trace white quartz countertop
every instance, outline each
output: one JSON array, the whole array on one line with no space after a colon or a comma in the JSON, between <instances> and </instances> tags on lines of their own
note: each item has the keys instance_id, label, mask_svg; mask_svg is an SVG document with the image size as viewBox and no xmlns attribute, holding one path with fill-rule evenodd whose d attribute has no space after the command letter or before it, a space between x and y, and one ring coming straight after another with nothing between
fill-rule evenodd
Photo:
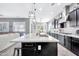
<instances>
[{"instance_id":1,"label":"white quartz countertop","mask_svg":"<svg viewBox=\"0 0 79 59\"><path fill-rule=\"evenodd\" d=\"M67 36L77 38L79 38L79 35L75 34L69 34L61 33L51 32L57 34L64 36Z\"/></svg>"},{"instance_id":2,"label":"white quartz countertop","mask_svg":"<svg viewBox=\"0 0 79 59\"><path fill-rule=\"evenodd\" d=\"M48 37L45 37L37 36L34 34L27 34L29 35L25 35L21 37L11 40L10 42L59 42L59 40L55 39L55 38L48 35Z\"/></svg>"}]
</instances>

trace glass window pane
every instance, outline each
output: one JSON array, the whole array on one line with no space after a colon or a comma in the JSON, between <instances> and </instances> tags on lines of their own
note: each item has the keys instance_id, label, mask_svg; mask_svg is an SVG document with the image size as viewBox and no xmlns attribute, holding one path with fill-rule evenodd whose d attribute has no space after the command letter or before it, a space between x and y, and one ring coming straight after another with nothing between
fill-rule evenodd
<instances>
[{"instance_id":1,"label":"glass window pane","mask_svg":"<svg viewBox=\"0 0 79 59\"><path fill-rule=\"evenodd\" d=\"M0 32L9 32L9 22L0 22Z\"/></svg>"},{"instance_id":2,"label":"glass window pane","mask_svg":"<svg viewBox=\"0 0 79 59\"><path fill-rule=\"evenodd\" d=\"M16 32L16 31L19 32L25 32L25 22L14 22L13 25L13 31Z\"/></svg>"}]
</instances>

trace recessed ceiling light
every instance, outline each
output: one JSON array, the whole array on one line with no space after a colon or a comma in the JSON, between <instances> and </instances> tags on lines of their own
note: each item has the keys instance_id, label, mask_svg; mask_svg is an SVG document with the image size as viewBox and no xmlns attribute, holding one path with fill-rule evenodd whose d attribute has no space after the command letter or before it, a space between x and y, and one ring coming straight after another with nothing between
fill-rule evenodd
<instances>
[{"instance_id":1,"label":"recessed ceiling light","mask_svg":"<svg viewBox=\"0 0 79 59\"><path fill-rule=\"evenodd\" d=\"M33 14L30 15L31 17L35 15Z\"/></svg>"},{"instance_id":2,"label":"recessed ceiling light","mask_svg":"<svg viewBox=\"0 0 79 59\"><path fill-rule=\"evenodd\" d=\"M43 8L39 8L39 11L43 10L41 9Z\"/></svg>"},{"instance_id":3,"label":"recessed ceiling light","mask_svg":"<svg viewBox=\"0 0 79 59\"><path fill-rule=\"evenodd\" d=\"M61 5L61 3L57 3L57 5Z\"/></svg>"},{"instance_id":4,"label":"recessed ceiling light","mask_svg":"<svg viewBox=\"0 0 79 59\"><path fill-rule=\"evenodd\" d=\"M42 22L47 22L51 19L47 18L45 18L40 21Z\"/></svg>"}]
</instances>

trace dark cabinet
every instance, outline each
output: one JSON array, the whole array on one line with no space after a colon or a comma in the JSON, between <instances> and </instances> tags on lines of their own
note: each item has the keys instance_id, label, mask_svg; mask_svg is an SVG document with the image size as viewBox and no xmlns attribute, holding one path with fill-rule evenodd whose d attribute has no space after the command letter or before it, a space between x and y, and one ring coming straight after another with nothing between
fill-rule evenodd
<instances>
[{"instance_id":1,"label":"dark cabinet","mask_svg":"<svg viewBox=\"0 0 79 59\"><path fill-rule=\"evenodd\" d=\"M56 36L54 35L56 34L52 33L52 37Z\"/></svg>"},{"instance_id":2,"label":"dark cabinet","mask_svg":"<svg viewBox=\"0 0 79 59\"><path fill-rule=\"evenodd\" d=\"M69 19L71 28L72 27L79 26L79 8L76 9L69 14Z\"/></svg>"},{"instance_id":3,"label":"dark cabinet","mask_svg":"<svg viewBox=\"0 0 79 59\"><path fill-rule=\"evenodd\" d=\"M74 11L70 12L69 16L70 26L72 27L79 26L79 8L75 9Z\"/></svg>"},{"instance_id":4,"label":"dark cabinet","mask_svg":"<svg viewBox=\"0 0 79 59\"><path fill-rule=\"evenodd\" d=\"M79 39L77 38L72 38L72 52L79 56Z\"/></svg>"},{"instance_id":5,"label":"dark cabinet","mask_svg":"<svg viewBox=\"0 0 79 59\"><path fill-rule=\"evenodd\" d=\"M79 55L79 39L77 38L76 38L65 36L65 47L72 52L77 55Z\"/></svg>"},{"instance_id":6,"label":"dark cabinet","mask_svg":"<svg viewBox=\"0 0 79 59\"><path fill-rule=\"evenodd\" d=\"M64 46L64 36L60 35L58 35L58 39L60 44Z\"/></svg>"},{"instance_id":7,"label":"dark cabinet","mask_svg":"<svg viewBox=\"0 0 79 59\"><path fill-rule=\"evenodd\" d=\"M69 50L73 53L79 56L79 38L69 37L69 36L59 35L59 34L52 33L52 35L55 38L58 39L60 44ZM43 50L44 52L46 52L46 53L43 53L45 55L47 53L46 50L49 50L49 48L51 48L50 46L54 44L49 45L49 47L47 49ZM52 48L54 47L54 46ZM56 46L55 47L56 47ZM51 50L50 50L51 51ZM54 51L54 50L53 51ZM56 51L55 51L56 52ZM52 53L53 53L53 52Z\"/></svg>"},{"instance_id":8,"label":"dark cabinet","mask_svg":"<svg viewBox=\"0 0 79 59\"><path fill-rule=\"evenodd\" d=\"M51 36L52 36L52 33L49 32L48 34Z\"/></svg>"},{"instance_id":9,"label":"dark cabinet","mask_svg":"<svg viewBox=\"0 0 79 59\"><path fill-rule=\"evenodd\" d=\"M43 46L41 51L41 55L44 56L57 56L57 43L49 43L47 44L46 42L46 45L41 45Z\"/></svg>"},{"instance_id":10,"label":"dark cabinet","mask_svg":"<svg viewBox=\"0 0 79 59\"><path fill-rule=\"evenodd\" d=\"M57 43L55 42L56 43L52 42L48 43L50 42L39 42L37 43L22 43L22 48L21 53L22 51L22 56L57 56ZM40 45L40 50L39 48Z\"/></svg>"},{"instance_id":11,"label":"dark cabinet","mask_svg":"<svg viewBox=\"0 0 79 59\"><path fill-rule=\"evenodd\" d=\"M71 42L72 38L67 36L65 36L65 47L70 50L71 50Z\"/></svg>"},{"instance_id":12,"label":"dark cabinet","mask_svg":"<svg viewBox=\"0 0 79 59\"><path fill-rule=\"evenodd\" d=\"M77 9L77 26L79 26L79 9Z\"/></svg>"},{"instance_id":13,"label":"dark cabinet","mask_svg":"<svg viewBox=\"0 0 79 59\"><path fill-rule=\"evenodd\" d=\"M24 48L20 51L22 51L21 54L22 52L22 56L35 56L35 53L34 48Z\"/></svg>"},{"instance_id":14,"label":"dark cabinet","mask_svg":"<svg viewBox=\"0 0 79 59\"><path fill-rule=\"evenodd\" d=\"M37 46L41 45L41 50L37 50L37 51L36 55L39 56L57 56L57 43L37 43Z\"/></svg>"},{"instance_id":15,"label":"dark cabinet","mask_svg":"<svg viewBox=\"0 0 79 59\"><path fill-rule=\"evenodd\" d=\"M53 37L59 40L59 43L64 46L65 42L64 40L64 36L58 34L52 33L52 37Z\"/></svg>"},{"instance_id":16,"label":"dark cabinet","mask_svg":"<svg viewBox=\"0 0 79 59\"><path fill-rule=\"evenodd\" d=\"M21 50L22 56L34 56L35 54L35 48L36 50L35 45L34 43L22 43L22 49Z\"/></svg>"},{"instance_id":17,"label":"dark cabinet","mask_svg":"<svg viewBox=\"0 0 79 59\"><path fill-rule=\"evenodd\" d=\"M75 27L76 25L76 19L77 21L76 16L76 10L75 10L71 12L70 15L70 25L71 27Z\"/></svg>"},{"instance_id":18,"label":"dark cabinet","mask_svg":"<svg viewBox=\"0 0 79 59\"><path fill-rule=\"evenodd\" d=\"M54 34L54 38L58 39L58 34Z\"/></svg>"}]
</instances>

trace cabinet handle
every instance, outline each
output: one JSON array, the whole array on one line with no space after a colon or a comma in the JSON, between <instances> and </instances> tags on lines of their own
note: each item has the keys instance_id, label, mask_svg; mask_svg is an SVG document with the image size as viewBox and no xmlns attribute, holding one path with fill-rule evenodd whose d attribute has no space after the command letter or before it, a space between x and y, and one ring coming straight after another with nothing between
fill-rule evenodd
<instances>
[{"instance_id":1,"label":"cabinet handle","mask_svg":"<svg viewBox=\"0 0 79 59\"><path fill-rule=\"evenodd\" d=\"M32 45L23 45L26 46L34 46Z\"/></svg>"}]
</instances>

